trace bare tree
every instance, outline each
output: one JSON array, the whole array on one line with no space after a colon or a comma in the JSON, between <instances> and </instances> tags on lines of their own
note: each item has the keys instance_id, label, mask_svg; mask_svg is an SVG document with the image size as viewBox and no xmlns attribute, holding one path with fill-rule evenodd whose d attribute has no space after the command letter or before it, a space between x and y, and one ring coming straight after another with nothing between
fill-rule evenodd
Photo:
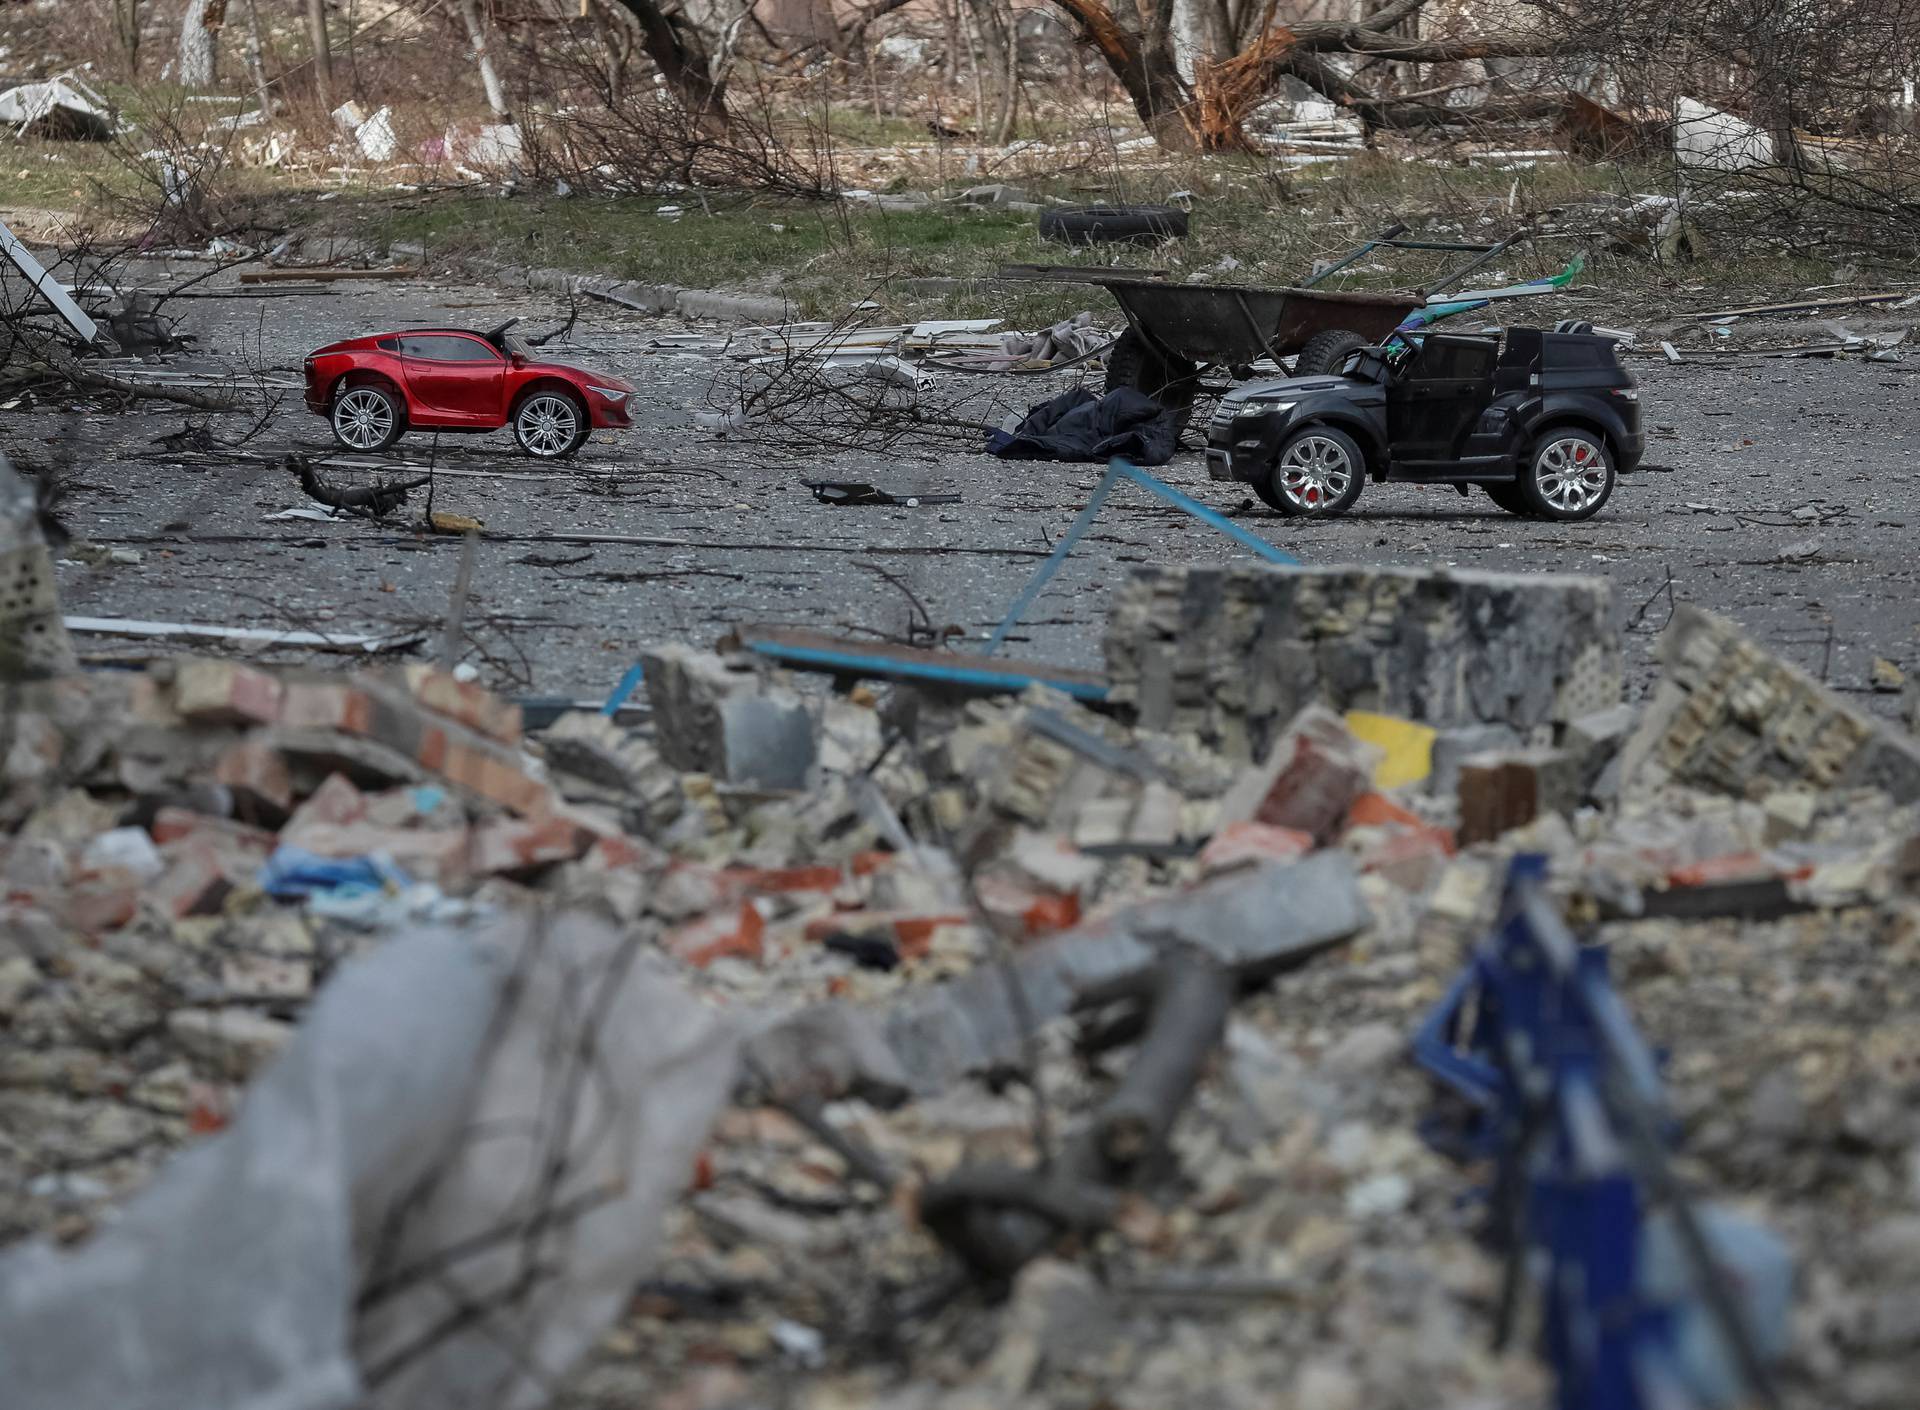
<instances>
[{"instance_id":1,"label":"bare tree","mask_svg":"<svg viewBox=\"0 0 1920 1410\"><path fill-rule=\"evenodd\" d=\"M130 76L138 77L141 30L140 0L111 0L111 14L114 37L124 59Z\"/></svg>"},{"instance_id":2,"label":"bare tree","mask_svg":"<svg viewBox=\"0 0 1920 1410\"><path fill-rule=\"evenodd\" d=\"M489 106L496 120L501 123L511 123L513 119L502 83L492 57L488 43L486 29L476 0L459 0L458 8L467 31L473 56L478 67Z\"/></svg>"},{"instance_id":3,"label":"bare tree","mask_svg":"<svg viewBox=\"0 0 1920 1410\"><path fill-rule=\"evenodd\" d=\"M1011 8L1004 0L967 0L978 34L981 52L979 62L988 78L983 87L994 96L991 115L983 108L977 118L981 139L1003 144L1012 140L1015 128L1019 95L1017 68L1017 45Z\"/></svg>"},{"instance_id":4,"label":"bare tree","mask_svg":"<svg viewBox=\"0 0 1920 1410\"><path fill-rule=\"evenodd\" d=\"M325 0L306 0L306 19L316 87L322 105L330 110L334 107L332 56L326 20Z\"/></svg>"},{"instance_id":5,"label":"bare tree","mask_svg":"<svg viewBox=\"0 0 1920 1410\"><path fill-rule=\"evenodd\" d=\"M606 0L613 12L635 27L639 40L677 100L701 127L713 131L723 130L729 122L725 75L716 68L714 46L677 0Z\"/></svg>"},{"instance_id":6,"label":"bare tree","mask_svg":"<svg viewBox=\"0 0 1920 1410\"><path fill-rule=\"evenodd\" d=\"M210 87L217 81L218 35L224 25L227 0L189 0L182 19L179 49L179 81L186 87Z\"/></svg>"},{"instance_id":7,"label":"bare tree","mask_svg":"<svg viewBox=\"0 0 1920 1410\"><path fill-rule=\"evenodd\" d=\"M1055 0L1123 86L1145 127L1164 148L1186 151L1230 150L1246 146L1243 119L1285 77L1293 77L1355 113L1372 126L1421 127L1486 117L1505 119L1545 116L1557 106L1559 96L1465 110L1441 103L1396 99L1362 82L1353 67L1334 60L1349 54L1368 62L1423 65L1508 57L1541 57L1564 52L1565 38L1532 31L1410 38L1397 31L1424 0L1393 0L1361 21L1280 24L1274 0L1270 0L1238 52L1203 59L1191 85L1182 76L1174 60L1172 0Z\"/></svg>"}]
</instances>

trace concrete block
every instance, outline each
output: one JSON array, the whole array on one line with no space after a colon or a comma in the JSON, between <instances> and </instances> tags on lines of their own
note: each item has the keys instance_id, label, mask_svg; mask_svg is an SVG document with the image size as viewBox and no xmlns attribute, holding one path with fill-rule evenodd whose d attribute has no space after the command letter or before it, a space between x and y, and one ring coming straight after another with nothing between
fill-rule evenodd
<instances>
[{"instance_id":1,"label":"concrete block","mask_svg":"<svg viewBox=\"0 0 1920 1410\"><path fill-rule=\"evenodd\" d=\"M1143 567L1116 590L1104 645L1114 702L1132 707L1143 727L1197 737L1235 759L1261 758L1288 722L1309 703L1392 716L1441 729L1498 722L1520 730L1569 721L1620 702L1624 659L1609 584L1604 578L1397 569L1245 567Z\"/></svg>"},{"instance_id":2,"label":"concrete block","mask_svg":"<svg viewBox=\"0 0 1920 1410\"><path fill-rule=\"evenodd\" d=\"M676 297L674 311L681 317L743 323L780 323L791 317L793 312L786 300L772 297L730 294L700 290L683 290Z\"/></svg>"},{"instance_id":3,"label":"concrete block","mask_svg":"<svg viewBox=\"0 0 1920 1410\"><path fill-rule=\"evenodd\" d=\"M1584 715L1567 723L1560 746L1577 761L1582 797L1603 801L1600 781L1632 735L1638 721L1638 713L1633 706L1624 703Z\"/></svg>"},{"instance_id":4,"label":"concrete block","mask_svg":"<svg viewBox=\"0 0 1920 1410\"><path fill-rule=\"evenodd\" d=\"M722 766L719 776L729 782L757 787L802 790L814 758L813 720L804 703L794 692L782 690L760 695L737 695L719 703Z\"/></svg>"},{"instance_id":5,"label":"concrete block","mask_svg":"<svg viewBox=\"0 0 1920 1410\"><path fill-rule=\"evenodd\" d=\"M1801 671L1764 650L1727 621L1683 603L1662 638L1658 652L1666 672L1622 756L1627 787L1657 787L1669 781L1757 801L1784 787L1824 790L1876 787L1901 804L1920 799L1920 741L1858 710Z\"/></svg>"},{"instance_id":6,"label":"concrete block","mask_svg":"<svg viewBox=\"0 0 1920 1410\"><path fill-rule=\"evenodd\" d=\"M813 722L803 700L792 690L768 681L749 665L673 643L647 652L642 659L660 754L676 769L707 774L736 785L776 788L801 788L814 757Z\"/></svg>"}]
</instances>

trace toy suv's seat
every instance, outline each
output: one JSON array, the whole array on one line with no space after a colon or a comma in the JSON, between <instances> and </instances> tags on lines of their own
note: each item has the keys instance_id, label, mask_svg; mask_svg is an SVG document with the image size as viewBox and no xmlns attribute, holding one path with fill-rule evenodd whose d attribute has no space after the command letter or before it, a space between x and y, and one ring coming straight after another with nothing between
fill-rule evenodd
<instances>
[{"instance_id":1,"label":"toy suv's seat","mask_svg":"<svg viewBox=\"0 0 1920 1410\"><path fill-rule=\"evenodd\" d=\"M1543 355L1544 339L1539 328L1507 328L1500 358L1494 370L1492 392L1495 397L1528 389L1532 375L1539 370Z\"/></svg>"}]
</instances>

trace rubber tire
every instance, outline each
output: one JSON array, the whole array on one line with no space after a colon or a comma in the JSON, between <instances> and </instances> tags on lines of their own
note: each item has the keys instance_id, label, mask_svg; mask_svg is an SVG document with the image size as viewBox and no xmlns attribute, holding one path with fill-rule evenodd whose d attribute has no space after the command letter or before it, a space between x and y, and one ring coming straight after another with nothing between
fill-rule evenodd
<instances>
[{"instance_id":1,"label":"rubber tire","mask_svg":"<svg viewBox=\"0 0 1920 1410\"><path fill-rule=\"evenodd\" d=\"M1481 487L1497 507L1508 513L1521 517L1532 517L1533 511L1531 505L1524 498L1518 481L1505 484L1485 485Z\"/></svg>"},{"instance_id":2,"label":"rubber tire","mask_svg":"<svg viewBox=\"0 0 1920 1410\"><path fill-rule=\"evenodd\" d=\"M1293 375L1297 377L1340 373L1348 356L1353 352L1369 345L1368 341L1356 333L1343 329L1328 329L1315 334L1302 347L1296 358Z\"/></svg>"},{"instance_id":3,"label":"rubber tire","mask_svg":"<svg viewBox=\"0 0 1920 1410\"><path fill-rule=\"evenodd\" d=\"M516 443L524 454L543 461L559 461L572 457L589 439L592 430L588 410L578 395L549 386L536 386L521 397L514 407L509 421ZM520 413L527 403L536 398L549 395L563 398L572 404L578 419L575 435L563 449L550 455L543 455L531 449L525 441L520 424Z\"/></svg>"},{"instance_id":4,"label":"rubber tire","mask_svg":"<svg viewBox=\"0 0 1920 1410\"><path fill-rule=\"evenodd\" d=\"M1534 516L1556 522L1581 522L1591 518L1607 503L1617 483L1617 475L1612 456L1601 436L1584 428L1562 425L1542 432L1529 450L1525 467L1516 483L1521 496ZM1545 497L1538 485L1538 458L1551 443L1568 439L1579 439L1589 444L1599 453L1606 471L1605 487L1597 499L1583 509L1570 512L1556 508Z\"/></svg>"},{"instance_id":5,"label":"rubber tire","mask_svg":"<svg viewBox=\"0 0 1920 1410\"><path fill-rule=\"evenodd\" d=\"M1260 496L1289 518L1325 519L1343 515L1357 502L1365 486L1367 471L1366 458L1359 445L1346 433L1334 427L1321 424L1309 424L1294 431L1279 447L1273 464L1267 472L1268 493ZM1316 508L1303 508L1289 501L1279 485L1279 470L1288 450L1295 442L1310 434L1333 441L1345 451L1352 471L1347 490L1338 498Z\"/></svg>"},{"instance_id":6,"label":"rubber tire","mask_svg":"<svg viewBox=\"0 0 1920 1410\"><path fill-rule=\"evenodd\" d=\"M1107 354L1105 387L1108 393L1126 387L1142 392L1173 413L1176 433L1184 429L1190 417L1198 385L1198 367L1183 360L1166 357L1146 341L1132 326L1123 331Z\"/></svg>"},{"instance_id":7,"label":"rubber tire","mask_svg":"<svg viewBox=\"0 0 1920 1410\"><path fill-rule=\"evenodd\" d=\"M363 377L359 380L344 379L336 385L328 407L328 425L338 446L352 454L377 454L389 448L405 434L407 429L405 402L396 389L381 381ZM348 392L365 390L375 392L384 400L392 417L392 428L383 440L371 447L352 446L341 436L334 421L335 407Z\"/></svg>"},{"instance_id":8,"label":"rubber tire","mask_svg":"<svg viewBox=\"0 0 1920 1410\"><path fill-rule=\"evenodd\" d=\"M1177 208L1157 205L1049 208L1040 213L1037 221L1040 238L1069 245L1092 245L1106 243L1156 244L1166 239L1184 237L1190 233L1189 215Z\"/></svg>"}]
</instances>

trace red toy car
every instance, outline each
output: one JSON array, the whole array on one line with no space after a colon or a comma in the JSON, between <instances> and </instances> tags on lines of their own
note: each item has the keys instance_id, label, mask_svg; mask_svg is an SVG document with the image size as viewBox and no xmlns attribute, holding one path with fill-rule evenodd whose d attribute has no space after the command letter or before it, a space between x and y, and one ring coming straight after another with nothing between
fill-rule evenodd
<instances>
[{"instance_id":1,"label":"red toy car","mask_svg":"<svg viewBox=\"0 0 1920 1410\"><path fill-rule=\"evenodd\" d=\"M523 452L542 459L572 456L595 428L628 428L632 386L621 379L540 358L529 344L509 333L512 321L484 334L452 329L416 329L345 340L318 349L305 358L306 404L310 411L328 418L338 444L357 453L384 450L410 428L483 433L510 425Z\"/></svg>"}]
</instances>

